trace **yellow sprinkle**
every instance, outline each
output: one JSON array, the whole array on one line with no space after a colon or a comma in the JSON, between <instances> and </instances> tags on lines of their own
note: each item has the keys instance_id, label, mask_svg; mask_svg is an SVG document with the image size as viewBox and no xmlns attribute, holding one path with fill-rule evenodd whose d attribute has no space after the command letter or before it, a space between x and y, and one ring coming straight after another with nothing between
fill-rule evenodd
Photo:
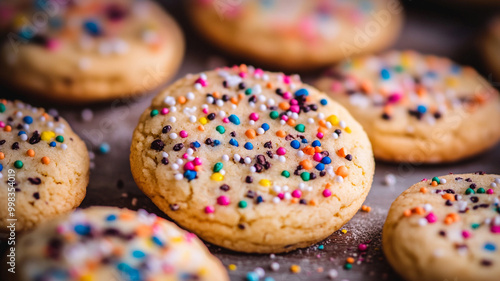
<instances>
[{"instance_id":1,"label":"yellow sprinkle","mask_svg":"<svg viewBox=\"0 0 500 281\"><path fill-rule=\"evenodd\" d=\"M351 133L353 131L349 128L351 127L346 127L345 130L347 133Z\"/></svg>"},{"instance_id":2,"label":"yellow sprinkle","mask_svg":"<svg viewBox=\"0 0 500 281\"><path fill-rule=\"evenodd\" d=\"M347 230L346 229L342 229L341 231L343 234L347 233Z\"/></svg>"},{"instance_id":3,"label":"yellow sprinkle","mask_svg":"<svg viewBox=\"0 0 500 281\"><path fill-rule=\"evenodd\" d=\"M259 184L262 186L266 187L270 187L271 185L271 181L267 179L263 179L259 181Z\"/></svg>"},{"instance_id":4,"label":"yellow sprinkle","mask_svg":"<svg viewBox=\"0 0 500 281\"><path fill-rule=\"evenodd\" d=\"M336 115L329 115L331 116L327 117L326 121L330 122L332 125L336 125L338 124L340 120L339 119Z\"/></svg>"},{"instance_id":5,"label":"yellow sprinkle","mask_svg":"<svg viewBox=\"0 0 500 281\"><path fill-rule=\"evenodd\" d=\"M200 123L204 125L208 123L208 119L206 117L202 117L199 119Z\"/></svg>"},{"instance_id":6,"label":"yellow sprinkle","mask_svg":"<svg viewBox=\"0 0 500 281\"><path fill-rule=\"evenodd\" d=\"M173 237L169 240L174 243L179 243L183 242L183 238L179 236L177 237Z\"/></svg>"},{"instance_id":7,"label":"yellow sprinkle","mask_svg":"<svg viewBox=\"0 0 500 281\"><path fill-rule=\"evenodd\" d=\"M230 264L229 266L228 264L228 269L231 271L233 271L237 269L237 266L234 264Z\"/></svg>"},{"instance_id":8,"label":"yellow sprinkle","mask_svg":"<svg viewBox=\"0 0 500 281\"><path fill-rule=\"evenodd\" d=\"M55 133L51 131L43 131L41 135L41 139L44 141L48 141L52 140L55 136Z\"/></svg>"},{"instance_id":9,"label":"yellow sprinkle","mask_svg":"<svg viewBox=\"0 0 500 281\"><path fill-rule=\"evenodd\" d=\"M448 77L446 80L446 82L447 86L452 87L456 87L458 84L458 80L454 77Z\"/></svg>"},{"instance_id":10,"label":"yellow sprinkle","mask_svg":"<svg viewBox=\"0 0 500 281\"><path fill-rule=\"evenodd\" d=\"M202 276L206 275L209 271L207 268L203 267L199 269L198 274L198 275Z\"/></svg>"},{"instance_id":11,"label":"yellow sprinkle","mask_svg":"<svg viewBox=\"0 0 500 281\"><path fill-rule=\"evenodd\" d=\"M79 280L82 281L90 281L94 280L94 279L91 274L87 274L80 276Z\"/></svg>"},{"instance_id":12,"label":"yellow sprinkle","mask_svg":"<svg viewBox=\"0 0 500 281\"><path fill-rule=\"evenodd\" d=\"M302 268L298 265L293 265L290 267L290 271L293 273L300 273L301 269Z\"/></svg>"},{"instance_id":13,"label":"yellow sprinkle","mask_svg":"<svg viewBox=\"0 0 500 281\"><path fill-rule=\"evenodd\" d=\"M211 179L215 181L221 181L225 178L224 177L221 173L214 173L211 175Z\"/></svg>"}]
</instances>

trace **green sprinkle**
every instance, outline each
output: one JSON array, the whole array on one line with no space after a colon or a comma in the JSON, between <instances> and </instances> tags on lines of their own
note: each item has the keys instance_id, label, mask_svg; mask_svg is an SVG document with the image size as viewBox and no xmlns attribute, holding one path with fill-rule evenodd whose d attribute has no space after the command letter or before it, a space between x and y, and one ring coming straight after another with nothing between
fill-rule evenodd
<instances>
[{"instance_id":1,"label":"green sprinkle","mask_svg":"<svg viewBox=\"0 0 500 281\"><path fill-rule=\"evenodd\" d=\"M478 188L477 191L477 193L482 194L484 194L486 192L484 188L480 187L482 188Z\"/></svg>"},{"instance_id":2,"label":"green sprinkle","mask_svg":"<svg viewBox=\"0 0 500 281\"><path fill-rule=\"evenodd\" d=\"M352 269L352 264L348 263L347 262L344 266L344 269L348 270Z\"/></svg>"},{"instance_id":3,"label":"green sprinkle","mask_svg":"<svg viewBox=\"0 0 500 281\"><path fill-rule=\"evenodd\" d=\"M305 130L305 126L303 124L299 124L295 126L295 129L299 132L304 132Z\"/></svg>"},{"instance_id":4,"label":"green sprinkle","mask_svg":"<svg viewBox=\"0 0 500 281\"><path fill-rule=\"evenodd\" d=\"M213 168L213 172L217 173L218 172L223 168L223 164L221 162L217 162L214 166Z\"/></svg>"},{"instance_id":5,"label":"green sprinkle","mask_svg":"<svg viewBox=\"0 0 500 281\"><path fill-rule=\"evenodd\" d=\"M276 111L271 111L270 114L270 118L273 119L277 119L279 117L279 113Z\"/></svg>"},{"instance_id":6,"label":"green sprinkle","mask_svg":"<svg viewBox=\"0 0 500 281\"><path fill-rule=\"evenodd\" d=\"M440 179L438 177L434 177L433 176L432 181L436 181L438 183L436 184L440 184Z\"/></svg>"},{"instance_id":7,"label":"green sprinkle","mask_svg":"<svg viewBox=\"0 0 500 281\"><path fill-rule=\"evenodd\" d=\"M473 229L476 229L480 227L480 224L478 223L472 223L471 226Z\"/></svg>"},{"instance_id":8,"label":"green sprinkle","mask_svg":"<svg viewBox=\"0 0 500 281\"><path fill-rule=\"evenodd\" d=\"M247 88L245 91L245 95L251 95L252 93L252 89L251 88Z\"/></svg>"},{"instance_id":9,"label":"green sprinkle","mask_svg":"<svg viewBox=\"0 0 500 281\"><path fill-rule=\"evenodd\" d=\"M226 130L225 129L223 126L220 125L216 127L216 129L220 134L224 134Z\"/></svg>"},{"instance_id":10,"label":"green sprinkle","mask_svg":"<svg viewBox=\"0 0 500 281\"><path fill-rule=\"evenodd\" d=\"M6 111L6 106L2 103L0 103L0 113L2 113Z\"/></svg>"},{"instance_id":11,"label":"green sprinkle","mask_svg":"<svg viewBox=\"0 0 500 281\"><path fill-rule=\"evenodd\" d=\"M247 202L242 200L243 201L239 201L238 205L240 209L241 207L242 209L246 208L248 204L247 203Z\"/></svg>"},{"instance_id":12,"label":"green sprinkle","mask_svg":"<svg viewBox=\"0 0 500 281\"><path fill-rule=\"evenodd\" d=\"M14 162L14 167L18 169L24 168L23 167L24 165L22 161L18 160Z\"/></svg>"},{"instance_id":13,"label":"green sprinkle","mask_svg":"<svg viewBox=\"0 0 500 281\"><path fill-rule=\"evenodd\" d=\"M404 68L403 67L399 65L400 66L395 66L394 68L395 72L401 73L402 71L403 73Z\"/></svg>"},{"instance_id":14,"label":"green sprinkle","mask_svg":"<svg viewBox=\"0 0 500 281\"><path fill-rule=\"evenodd\" d=\"M472 188L468 188L465 192L466 195L475 194L475 192Z\"/></svg>"},{"instance_id":15,"label":"green sprinkle","mask_svg":"<svg viewBox=\"0 0 500 281\"><path fill-rule=\"evenodd\" d=\"M300 175L303 181L309 181L310 179L310 173L308 172L302 172L301 175Z\"/></svg>"},{"instance_id":16,"label":"green sprinkle","mask_svg":"<svg viewBox=\"0 0 500 281\"><path fill-rule=\"evenodd\" d=\"M291 177L290 176L290 174L287 170L283 170L281 174L283 176L287 178Z\"/></svg>"},{"instance_id":17,"label":"green sprinkle","mask_svg":"<svg viewBox=\"0 0 500 281\"><path fill-rule=\"evenodd\" d=\"M159 111L155 109L150 112L150 116L153 117L159 114Z\"/></svg>"},{"instance_id":18,"label":"green sprinkle","mask_svg":"<svg viewBox=\"0 0 500 281\"><path fill-rule=\"evenodd\" d=\"M64 142L64 137L59 135L59 136L56 137L56 141L62 143Z\"/></svg>"}]
</instances>

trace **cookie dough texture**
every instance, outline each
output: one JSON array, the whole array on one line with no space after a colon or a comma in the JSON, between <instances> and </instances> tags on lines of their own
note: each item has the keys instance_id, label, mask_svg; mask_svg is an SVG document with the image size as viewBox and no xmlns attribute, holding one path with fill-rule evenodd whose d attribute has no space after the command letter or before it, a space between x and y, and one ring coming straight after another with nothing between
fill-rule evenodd
<instances>
[{"instance_id":1,"label":"cookie dough texture","mask_svg":"<svg viewBox=\"0 0 500 281\"><path fill-rule=\"evenodd\" d=\"M86 145L71 129L69 125L62 117L48 115L42 108L35 108L21 102L0 100L0 200L2 208L0 208L0 232L11 231L6 227L12 223L8 219L17 219L15 231L25 231L57 215L71 211L81 203L85 196L89 178L89 159ZM14 206L12 214L8 209L8 203L14 195L8 193L15 194ZM48 160L47 165L42 162Z\"/></svg>"},{"instance_id":2,"label":"cookie dough texture","mask_svg":"<svg viewBox=\"0 0 500 281\"><path fill-rule=\"evenodd\" d=\"M452 162L476 155L487 150L496 144L500 138L500 131L498 127L500 120L500 99L497 91L472 68L460 66L446 58L420 54L412 51L394 51L378 56L365 56L354 59L328 71L326 75L317 81L315 85L347 108L364 127L371 140L376 159L398 162L433 163Z\"/></svg>"},{"instance_id":3,"label":"cookie dough texture","mask_svg":"<svg viewBox=\"0 0 500 281\"><path fill-rule=\"evenodd\" d=\"M229 281L227 274L221 263L211 255L201 241L192 234L179 229L176 225L143 210L136 212L125 209L106 207L93 207L84 210L80 209L69 215L62 216L40 227L20 239L18 247L18 265L16 277L18 281L59 279L66 280L93 280L97 281L120 280L166 280L173 281L190 280L211 281L215 280Z\"/></svg>"},{"instance_id":4,"label":"cookie dough texture","mask_svg":"<svg viewBox=\"0 0 500 281\"><path fill-rule=\"evenodd\" d=\"M159 94L141 117L133 136L130 156L132 173L137 184L161 210L183 227L192 231L208 242L237 251L260 253L285 252L321 241L347 222L359 209L370 189L374 171L374 162L370 143L362 128L345 109L314 88L302 83L299 77L267 72L243 65L188 76L179 80ZM323 138L317 138L319 131L324 134Z\"/></svg>"},{"instance_id":5,"label":"cookie dough texture","mask_svg":"<svg viewBox=\"0 0 500 281\"><path fill-rule=\"evenodd\" d=\"M30 25L15 26L4 36L5 40L0 49L0 79L13 87L35 97L68 103L92 102L115 99L142 93L155 88L174 75L180 64L184 53L184 41L180 26L157 4L150 1L126 0L113 0L99 1L80 1L67 7L64 1L51 2L58 8L25 8L20 10L18 17L30 19L36 14L49 15L49 23L46 29L36 29L35 33Z\"/></svg>"},{"instance_id":6,"label":"cookie dough texture","mask_svg":"<svg viewBox=\"0 0 500 281\"><path fill-rule=\"evenodd\" d=\"M214 44L230 54L248 59L273 69L302 71L329 65L351 56L379 51L391 45L398 36L403 20L403 9L399 1L368 1L364 0L346 1L304 1L300 0L254 1L236 1L222 2L214 0L191 0L187 8L194 26L201 34Z\"/></svg>"},{"instance_id":7,"label":"cookie dough texture","mask_svg":"<svg viewBox=\"0 0 500 281\"><path fill-rule=\"evenodd\" d=\"M492 281L497 280L500 273L500 248L500 216L498 211L500 175L484 175L474 174L454 175L439 176L440 184L432 186L431 179L424 180L414 185L400 195L394 202L391 207L383 229L383 250L389 262L396 271L407 280L411 281L424 280L435 281L450 280L473 281ZM422 193L421 189L427 189L426 193ZM468 190L474 190L469 195Z\"/></svg>"}]
</instances>

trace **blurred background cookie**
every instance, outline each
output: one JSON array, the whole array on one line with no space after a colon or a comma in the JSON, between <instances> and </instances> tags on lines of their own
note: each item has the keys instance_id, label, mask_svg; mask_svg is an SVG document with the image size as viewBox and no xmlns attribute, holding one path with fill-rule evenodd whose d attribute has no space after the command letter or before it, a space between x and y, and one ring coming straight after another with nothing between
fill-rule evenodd
<instances>
[{"instance_id":1,"label":"blurred background cookie","mask_svg":"<svg viewBox=\"0 0 500 281\"><path fill-rule=\"evenodd\" d=\"M299 71L309 70L330 64L353 55L374 52L391 45L398 35L403 22L403 8L397 0L384 1L380 0L366 0L344 1L322 0L303 1L299 0L236 1L192 0L187 8L194 26L208 40L230 54L241 57L273 69Z\"/></svg>"},{"instance_id":2,"label":"blurred background cookie","mask_svg":"<svg viewBox=\"0 0 500 281\"><path fill-rule=\"evenodd\" d=\"M363 56L347 61L332 69L316 83L317 87L345 106L361 123L371 139L376 158L387 161L425 163L438 163L455 161L478 154L495 145L500 138L500 131L498 127L500 120L500 98L497 91L472 68L460 66L446 58L420 54L413 51L393 51L379 56Z\"/></svg>"},{"instance_id":3,"label":"blurred background cookie","mask_svg":"<svg viewBox=\"0 0 500 281\"><path fill-rule=\"evenodd\" d=\"M38 98L71 103L101 101L142 93L157 87L174 74L181 62L184 50L184 43L180 28L171 17L164 12L160 6L153 2L136 0L76 1L38 1L32 0L18 5L13 13L10 29L4 36L0 56L0 79L12 86Z\"/></svg>"},{"instance_id":4,"label":"blurred background cookie","mask_svg":"<svg viewBox=\"0 0 500 281\"><path fill-rule=\"evenodd\" d=\"M48 280L83 280L106 281L157 280L180 281L188 280L211 281L215 280L228 281L227 273L220 262L210 254L202 242L194 235L179 229L176 225L143 210L136 211L109 207L93 207L85 210L80 209L69 215L62 216L39 227L21 239L18 246L18 270L14 280L21 281Z\"/></svg>"},{"instance_id":5,"label":"blurred background cookie","mask_svg":"<svg viewBox=\"0 0 500 281\"><path fill-rule=\"evenodd\" d=\"M40 108L35 108L25 103L0 100L0 199L4 207L0 209L0 232L27 230L59 214L71 211L81 203L85 196L89 178L89 156L84 142L72 130L68 123L58 115L52 116ZM14 228L6 228L12 224L16 224ZM13 217L18 220L12 222Z\"/></svg>"},{"instance_id":6,"label":"blurred background cookie","mask_svg":"<svg viewBox=\"0 0 500 281\"><path fill-rule=\"evenodd\" d=\"M496 80L500 79L500 17L497 17L491 21L487 28L486 34L483 39L480 43L480 48L484 62L488 70L491 71Z\"/></svg>"}]
</instances>

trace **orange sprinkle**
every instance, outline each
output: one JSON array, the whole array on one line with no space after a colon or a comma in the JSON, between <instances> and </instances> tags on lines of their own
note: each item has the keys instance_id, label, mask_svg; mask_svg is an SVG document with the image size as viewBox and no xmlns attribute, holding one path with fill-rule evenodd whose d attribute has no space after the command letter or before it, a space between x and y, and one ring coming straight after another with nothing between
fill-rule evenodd
<instances>
[{"instance_id":1,"label":"orange sprinkle","mask_svg":"<svg viewBox=\"0 0 500 281\"><path fill-rule=\"evenodd\" d=\"M266 87L270 89L273 88L273 84L270 82L269 81L266 85Z\"/></svg>"},{"instance_id":2,"label":"orange sprinkle","mask_svg":"<svg viewBox=\"0 0 500 281\"><path fill-rule=\"evenodd\" d=\"M338 175L343 177L344 178L348 176L348 170L345 166L341 166L337 168L336 173Z\"/></svg>"},{"instance_id":3,"label":"orange sprinkle","mask_svg":"<svg viewBox=\"0 0 500 281\"><path fill-rule=\"evenodd\" d=\"M230 99L231 103L236 104L238 104L238 99L235 97L231 97Z\"/></svg>"},{"instance_id":4,"label":"orange sprinkle","mask_svg":"<svg viewBox=\"0 0 500 281\"><path fill-rule=\"evenodd\" d=\"M369 93L372 92L372 86L370 82L366 80L367 81L363 81L360 86L361 90L365 93Z\"/></svg>"},{"instance_id":5,"label":"orange sprinkle","mask_svg":"<svg viewBox=\"0 0 500 281\"><path fill-rule=\"evenodd\" d=\"M147 226L143 226L136 228L136 232L137 236L141 237L145 237L150 235L151 231L151 229Z\"/></svg>"},{"instance_id":6,"label":"orange sprinkle","mask_svg":"<svg viewBox=\"0 0 500 281\"><path fill-rule=\"evenodd\" d=\"M351 264L355 262L354 258L350 257L349 256L346 260L346 262Z\"/></svg>"},{"instance_id":7,"label":"orange sprinkle","mask_svg":"<svg viewBox=\"0 0 500 281\"><path fill-rule=\"evenodd\" d=\"M326 123L325 120L319 120L318 123L321 127L326 127Z\"/></svg>"},{"instance_id":8,"label":"orange sprinkle","mask_svg":"<svg viewBox=\"0 0 500 281\"><path fill-rule=\"evenodd\" d=\"M205 126L199 125L198 128L199 131L204 131L205 130L204 127Z\"/></svg>"},{"instance_id":9,"label":"orange sprinkle","mask_svg":"<svg viewBox=\"0 0 500 281\"><path fill-rule=\"evenodd\" d=\"M313 168L313 165L312 165L310 160L306 159L307 160L302 160L300 163L300 164L305 170L309 170Z\"/></svg>"},{"instance_id":10,"label":"orange sprinkle","mask_svg":"<svg viewBox=\"0 0 500 281\"><path fill-rule=\"evenodd\" d=\"M423 187L420 189L420 192L425 194L425 192L426 194L428 190L426 189L428 188Z\"/></svg>"},{"instance_id":11,"label":"orange sprinkle","mask_svg":"<svg viewBox=\"0 0 500 281\"><path fill-rule=\"evenodd\" d=\"M417 207L413 209L413 212L419 215L423 215L425 212L425 210L421 207Z\"/></svg>"},{"instance_id":12,"label":"orange sprinkle","mask_svg":"<svg viewBox=\"0 0 500 281\"><path fill-rule=\"evenodd\" d=\"M202 167L203 166L195 166L195 168L194 168L196 172L199 172L203 170Z\"/></svg>"},{"instance_id":13,"label":"orange sprinkle","mask_svg":"<svg viewBox=\"0 0 500 281\"><path fill-rule=\"evenodd\" d=\"M12 126L8 125L4 127L4 131L9 132L13 129L10 127Z\"/></svg>"},{"instance_id":14,"label":"orange sprinkle","mask_svg":"<svg viewBox=\"0 0 500 281\"><path fill-rule=\"evenodd\" d=\"M436 181L432 181L431 185L433 186L437 186L438 185Z\"/></svg>"},{"instance_id":15,"label":"orange sprinkle","mask_svg":"<svg viewBox=\"0 0 500 281\"><path fill-rule=\"evenodd\" d=\"M287 102L283 102L279 103L279 108L283 110L288 110L290 108L290 104ZM289 120L291 120L290 118Z\"/></svg>"},{"instance_id":16,"label":"orange sprinkle","mask_svg":"<svg viewBox=\"0 0 500 281\"><path fill-rule=\"evenodd\" d=\"M331 185L331 183L326 183L325 188L325 189L330 187Z\"/></svg>"},{"instance_id":17,"label":"orange sprinkle","mask_svg":"<svg viewBox=\"0 0 500 281\"><path fill-rule=\"evenodd\" d=\"M253 139L256 137L256 131L253 129L248 129L245 133L245 134L248 138Z\"/></svg>"},{"instance_id":18,"label":"orange sprinkle","mask_svg":"<svg viewBox=\"0 0 500 281\"><path fill-rule=\"evenodd\" d=\"M26 156L33 157L35 156L35 151L33 149L29 149L26 154L28 155Z\"/></svg>"},{"instance_id":19,"label":"orange sprinkle","mask_svg":"<svg viewBox=\"0 0 500 281\"><path fill-rule=\"evenodd\" d=\"M134 215L132 211L125 211L120 214L120 219L125 220L132 220L134 217Z\"/></svg>"},{"instance_id":20,"label":"orange sprinkle","mask_svg":"<svg viewBox=\"0 0 500 281\"><path fill-rule=\"evenodd\" d=\"M186 103L187 99L185 98L187 97L181 96L178 97L178 101L181 105L182 104Z\"/></svg>"},{"instance_id":21,"label":"orange sprinkle","mask_svg":"<svg viewBox=\"0 0 500 281\"><path fill-rule=\"evenodd\" d=\"M46 156L44 156L43 158L42 156L41 162L46 165L50 164L50 158Z\"/></svg>"},{"instance_id":22,"label":"orange sprinkle","mask_svg":"<svg viewBox=\"0 0 500 281\"><path fill-rule=\"evenodd\" d=\"M2 160L6 157L5 156L3 152L0 152L0 160Z\"/></svg>"},{"instance_id":23,"label":"orange sprinkle","mask_svg":"<svg viewBox=\"0 0 500 281\"><path fill-rule=\"evenodd\" d=\"M322 148L318 146L316 146L315 148L314 146L315 153L321 153L322 152Z\"/></svg>"},{"instance_id":24,"label":"orange sprinkle","mask_svg":"<svg viewBox=\"0 0 500 281\"><path fill-rule=\"evenodd\" d=\"M327 129L323 127L318 127L318 130L317 131L322 133L325 134L327 133Z\"/></svg>"},{"instance_id":25,"label":"orange sprinkle","mask_svg":"<svg viewBox=\"0 0 500 281\"><path fill-rule=\"evenodd\" d=\"M240 100L244 98L245 96L245 94L243 93L239 93L238 97L239 97Z\"/></svg>"},{"instance_id":26,"label":"orange sprinkle","mask_svg":"<svg viewBox=\"0 0 500 281\"><path fill-rule=\"evenodd\" d=\"M305 154L309 155L313 155L315 153L315 149L313 147L309 146L308 146L304 148L303 151Z\"/></svg>"},{"instance_id":27,"label":"orange sprinkle","mask_svg":"<svg viewBox=\"0 0 500 281\"><path fill-rule=\"evenodd\" d=\"M455 201L455 196L452 194L447 193L447 194L442 195L442 198L446 200Z\"/></svg>"},{"instance_id":28,"label":"orange sprinkle","mask_svg":"<svg viewBox=\"0 0 500 281\"><path fill-rule=\"evenodd\" d=\"M247 65L245 64L241 64L240 66L240 70L243 72L247 72Z\"/></svg>"},{"instance_id":29,"label":"orange sprinkle","mask_svg":"<svg viewBox=\"0 0 500 281\"><path fill-rule=\"evenodd\" d=\"M294 204L298 203L299 199L298 201L298 198L292 198L291 201L291 203L295 203Z\"/></svg>"},{"instance_id":30,"label":"orange sprinkle","mask_svg":"<svg viewBox=\"0 0 500 281\"><path fill-rule=\"evenodd\" d=\"M316 206L317 203L316 200L312 199L313 200L310 200L309 204L312 206Z\"/></svg>"},{"instance_id":31,"label":"orange sprinkle","mask_svg":"<svg viewBox=\"0 0 500 281\"><path fill-rule=\"evenodd\" d=\"M403 214L406 218L407 217L411 216L412 212L410 209L408 209L404 211Z\"/></svg>"},{"instance_id":32,"label":"orange sprinkle","mask_svg":"<svg viewBox=\"0 0 500 281\"><path fill-rule=\"evenodd\" d=\"M286 133L284 131L280 130L279 129L276 133L276 134L278 137L282 137L282 138L286 136Z\"/></svg>"},{"instance_id":33,"label":"orange sprinkle","mask_svg":"<svg viewBox=\"0 0 500 281\"><path fill-rule=\"evenodd\" d=\"M365 212L370 212L371 211L371 207L370 207L366 205L362 205L361 210Z\"/></svg>"},{"instance_id":34,"label":"orange sprinkle","mask_svg":"<svg viewBox=\"0 0 500 281\"><path fill-rule=\"evenodd\" d=\"M219 98L220 96L219 92L216 91L212 93L212 96L216 98Z\"/></svg>"},{"instance_id":35,"label":"orange sprinkle","mask_svg":"<svg viewBox=\"0 0 500 281\"><path fill-rule=\"evenodd\" d=\"M296 125L296 121L293 119L289 119L287 122L288 125L292 126L292 127Z\"/></svg>"},{"instance_id":36,"label":"orange sprinkle","mask_svg":"<svg viewBox=\"0 0 500 281\"><path fill-rule=\"evenodd\" d=\"M345 149L343 148L342 148L338 150L337 153L338 156L343 158L346 157Z\"/></svg>"}]
</instances>

